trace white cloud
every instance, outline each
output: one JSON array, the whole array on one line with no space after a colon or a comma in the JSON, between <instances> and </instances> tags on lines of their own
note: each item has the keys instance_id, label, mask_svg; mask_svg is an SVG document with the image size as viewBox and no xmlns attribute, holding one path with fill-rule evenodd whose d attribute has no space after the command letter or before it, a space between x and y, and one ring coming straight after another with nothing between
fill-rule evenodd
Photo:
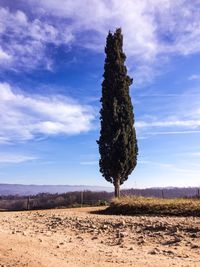
<instances>
[{"instance_id":1,"label":"white cloud","mask_svg":"<svg viewBox=\"0 0 200 267\"><path fill-rule=\"evenodd\" d=\"M59 17L63 19L72 18L70 25L75 34L86 31L90 31L90 35L87 40L85 37L81 45L95 49L103 48L105 41L105 37L109 29L114 31L116 27L122 27L124 32L125 44L126 49L130 54L142 57L148 60L152 58L157 53L156 26L154 22L154 17L148 1L137 1L126 0L122 2L113 0L108 3L108 1L100 0L88 0L84 1L78 0L74 1L66 0L68 1L58 0L57 2L49 0L43 1L31 0L33 7L34 5L36 11L45 14L46 10L54 17ZM92 39L92 45L91 42L91 37Z\"/></svg>"},{"instance_id":2,"label":"white cloud","mask_svg":"<svg viewBox=\"0 0 200 267\"><path fill-rule=\"evenodd\" d=\"M200 78L200 74L194 74L190 76L189 75L188 80L199 80Z\"/></svg>"},{"instance_id":3,"label":"white cloud","mask_svg":"<svg viewBox=\"0 0 200 267\"><path fill-rule=\"evenodd\" d=\"M138 160L138 163L141 164L147 164L153 166L161 167L168 168L172 168L173 166L173 164L169 163L165 163L152 161L146 160Z\"/></svg>"},{"instance_id":4,"label":"white cloud","mask_svg":"<svg viewBox=\"0 0 200 267\"><path fill-rule=\"evenodd\" d=\"M174 53L183 55L187 55L200 52L200 24L199 1L165 0L123 0L125 1L112 0L108 1L104 0L78 0L74 1L68 0L45 0L41 1L37 0L31 0L26 2L27 8L31 9L32 15L31 19L23 12L18 10L12 12L5 8L1 8L0 15L0 36L7 36L7 41L3 48L4 53L12 56L13 67L17 65L23 66L26 62L26 68L37 66L42 63L48 68L49 62L45 61L47 53L46 49L48 44L52 43L58 46L61 44L67 45L74 44L98 51L102 52L105 44L105 40L108 30L113 30L118 27L122 27L124 35L124 45L131 73L135 73L134 77L137 84L144 82L150 82L154 76L158 74L163 63Z\"/></svg>"},{"instance_id":5,"label":"white cloud","mask_svg":"<svg viewBox=\"0 0 200 267\"><path fill-rule=\"evenodd\" d=\"M199 157L200 156L200 152L192 152L187 154L190 156Z\"/></svg>"},{"instance_id":6,"label":"white cloud","mask_svg":"<svg viewBox=\"0 0 200 267\"><path fill-rule=\"evenodd\" d=\"M0 142L4 143L15 140L19 140L20 141L33 139L35 136L42 135L71 134L77 134L81 132L86 132L92 128L92 121L94 118L94 110L89 106L84 106L70 99L59 96L52 96L46 97L39 95L33 95L29 96L20 91L13 90L9 84L5 83L0 83L0 107L1 111L0 116L0 122L1 126L0 131Z\"/></svg>"},{"instance_id":7,"label":"white cloud","mask_svg":"<svg viewBox=\"0 0 200 267\"><path fill-rule=\"evenodd\" d=\"M36 17L33 20L29 19L25 13L19 10L11 12L10 10L6 8L0 7L0 39L2 46L0 49L0 63L1 67L18 69L21 68L28 70L42 65L49 69L50 61L51 57L46 53L47 44L51 44L58 45L62 44L67 45L73 40L73 36L71 32L65 27L61 24L59 28L58 28L50 22L42 21Z\"/></svg>"},{"instance_id":8,"label":"white cloud","mask_svg":"<svg viewBox=\"0 0 200 267\"><path fill-rule=\"evenodd\" d=\"M151 132L146 133L149 135L172 135L187 134L185 135L190 134L199 134L200 132L200 130L195 130L189 131L191 130L187 130L183 131L167 131Z\"/></svg>"},{"instance_id":9,"label":"white cloud","mask_svg":"<svg viewBox=\"0 0 200 267\"><path fill-rule=\"evenodd\" d=\"M83 1L79 0L74 1L66 0L59 0L55 1L51 0L30 0L36 12L45 15L48 11L54 18L67 19L71 19L69 24L72 32L76 38L78 44L89 48L103 51L106 35L109 29L113 30L118 27L122 27L124 35L124 44L127 55L130 59L129 64L134 71L135 81L138 83L151 81L153 76L159 72L157 66L161 66L162 62L166 60L170 54L177 54L186 55L200 52L200 22L199 4L198 0L191 1L173 0L127 0L121 1L113 0L109 1L101 0L87 0ZM89 34L84 36L87 31Z\"/></svg>"},{"instance_id":10,"label":"white cloud","mask_svg":"<svg viewBox=\"0 0 200 267\"><path fill-rule=\"evenodd\" d=\"M175 164L173 163L166 163L154 161L146 160L139 160L138 163L144 165L142 164L149 165L149 167L154 168L154 167L163 169L164 173L167 169L168 173L175 173L190 174L190 173L194 174L198 174L200 170L199 169L200 165L198 164L190 163L192 164L182 163L184 162ZM181 166L184 165L184 167ZM195 167L197 168L194 168Z\"/></svg>"},{"instance_id":11,"label":"white cloud","mask_svg":"<svg viewBox=\"0 0 200 267\"><path fill-rule=\"evenodd\" d=\"M148 99L144 99L145 107L144 111L140 112L142 115L136 119L135 125L137 129L143 136L147 138L151 136L162 135L177 135L200 134L200 112L199 103L200 99L199 88L196 88L190 88L185 91L181 94L177 95L169 95L170 97L173 96L172 100L167 99L165 95L154 95L148 94L143 96L152 96ZM144 115L146 111L149 115ZM154 97L158 96L158 98Z\"/></svg>"},{"instance_id":12,"label":"white cloud","mask_svg":"<svg viewBox=\"0 0 200 267\"><path fill-rule=\"evenodd\" d=\"M16 154L10 153L11 154L5 153L0 153L0 164L3 163L20 163L28 161L36 160L37 158L37 157L25 155L20 154Z\"/></svg>"},{"instance_id":13,"label":"white cloud","mask_svg":"<svg viewBox=\"0 0 200 267\"><path fill-rule=\"evenodd\" d=\"M167 121L155 121L149 122L143 121L139 121L135 123L136 127L139 128L157 127L181 127L198 128L200 125L200 120L169 120Z\"/></svg>"},{"instance_id":14,"label":"white cloud","mask_svg":"<svg viewBox=\"0 0 200 267\"><path fill-rule=\"evenodd\" d=\"M79 163L81 164L79 165L97 165L98 163L98 161L84 161Z\"/></svg>"},{"instance_id":15,"label":"white cloud","mask_svg":"<svg viewBox=\"0 0 200 267\"><path fill-rule=\"evenodd\" d=\"M11 56L4 51L3 50L0 46L0 62L4 60L11 60Z\"/></svg>"}]
</instances>

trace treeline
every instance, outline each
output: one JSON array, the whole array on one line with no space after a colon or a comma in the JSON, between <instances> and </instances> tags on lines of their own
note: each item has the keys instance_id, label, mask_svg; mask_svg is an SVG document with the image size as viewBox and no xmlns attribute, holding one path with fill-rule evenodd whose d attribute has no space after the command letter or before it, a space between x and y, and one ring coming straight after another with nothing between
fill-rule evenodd
<instances>
[{"instance_id":1,"label":"treeline","mask_svg":"<svg viewBox=\"0 0 200 267\"><path fill-rule=\"evenodd\" d=\"M3 196L0 197L0 210L28 210L43 209L60 208L69 207L88 206L105 205L109 203L113 197L113 193L103 192L81 191L82 192L76 191L78 192L70 192L61 194L57 194L41 193L36 195L30 196L21 196L17 195Z\"/></svg>"},{"instance_id":2,"label":"treeline","mask_svg":"<svg viewBox=\"0 0 200 267\"><path fill-rule=\"evenodd\" d=\"M187 187L183 188L177 187L178 188L175 187L171 188L155 188L137 189L132 189L124 190L122 191L122 195L129 195L127 196L133 195L147 197L169 198L180 198L200 197L200 188L196 187Z\"/></svg>"},{"instance_id":3,"label":"treeline","mask_svg":"<svg viewBox=\"0 0 200 267\"><path fill-rule=\"evenodd\" d=\"M104 191L100 192L88 191L78 191L74 192L71 192L60 194L41 193L36 195L26 196L12 195L4 196L0 196L0 210L26 210L43 209L60 208L69 207L88 206L105 205L109 204L114 195L115 194ZM131 196L131 195L147 197L170 198L178 198L182 197L185 198L200 197L200 188L149 188L147 189L134 189L122 190L121 193L122 196Z\"/></svg>"}]
</instances>

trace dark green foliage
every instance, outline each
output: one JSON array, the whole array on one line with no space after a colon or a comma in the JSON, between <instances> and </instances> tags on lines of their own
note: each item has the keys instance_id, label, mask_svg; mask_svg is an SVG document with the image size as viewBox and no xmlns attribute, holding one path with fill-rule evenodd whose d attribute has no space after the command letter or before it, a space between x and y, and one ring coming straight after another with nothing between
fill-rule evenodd
<instances>
[{"instance_id":1,"label":"dark green foliage","mask_svg":"<svg viewBox=\"0 0 200 267\"><path fill-rule=\"evenodd\" d=\"M117 185L119 190L119 185L129 178L128 177L136 166L138 150L135 130L134 127L134 121L133 108L129 94L129 87L132 83L132 79L127 74L127 70L125 64L124 64L126 57L122 50L123 42L123 37L121 33L121 29L117 29L115 33L113 34L109 32L107 39L105 50L106 56L103 75L104 79L102 83L102 96L101 100L102 106L100 113L101 128L99 141L96 142L99 144L100 160L100 171L107 180L115 185L115 195L119 196L119 192L117 192Z\"/></svg>"}]
</instances>

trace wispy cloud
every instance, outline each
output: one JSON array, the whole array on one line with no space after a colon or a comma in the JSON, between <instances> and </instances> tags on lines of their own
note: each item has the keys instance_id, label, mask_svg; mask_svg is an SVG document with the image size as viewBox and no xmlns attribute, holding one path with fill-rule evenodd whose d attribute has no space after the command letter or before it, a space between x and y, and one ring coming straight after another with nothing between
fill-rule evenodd
<instances>
[{"instance_id":1,"label":"wispy cloud","mask_svg":"<svg viewBox=\"0 0 200 267\"><path fill-rule=\"evenodd\" d=\"M169 163L158 162L147 160L139 160L138 163L141 164L146 164L154 166L168 168L172 168L173 166L173 164Z\"/></svg>"},{"instance_id":2,"label":"wispy cloud","mask_svg":"<svg viewBox=\"0 0 200 267\"><path fill-rule=\"evenodd\" d=\"M188 131L190 130L186 131L188 130L184 131L166 131L152 132L148 132L145 134L150 135L179 135L180 133L180 135L184 134L182 135L193 134L199 134L200 132L200 130Z\"/></svg>"},{"instance_id":3,"label":"wispy cloud","mask_svg":"<svg viewBox=\"0 0 200 267\"><path fill-rule=\"evenodd\" d=\"M30 0L33 6L35 11L44 14L47 9L53 17L58 17L63 19L72 18L73 22L70 25L71 29L77 40L80 31L86 34L89 32L89 38L84 38L80 44L90 49L100 50L103 51L103 48L108 30L113 30L119 26L123 28L125 49L129 58L130 71L134 73L134 77L137 84L145 82L150 82L155 75L159 74L160 70L160 64L157 64L158 60L162 65L162 62L166 63L170 55L174 53L184 55L196 53L200 51L200 29L199 25L200 15L198 11L199 1L195 0L191 2L179 0L175 1L171 0L163 0L161 5L160 0L146 0L142 1L138 0L126 0L122 2L113 0L109 2L103 0L85 1L77 0L73 2L69 0L65 1L59 0L55 2L47 0L42 1L34 0Z\"/></svg>"},{"instance_id":4,"label":"wispy cloud","mask_svg":"<svg viewBox=\"0 0 200 267\"><path fill-rule=\"evenodd\" d=\"M158 127L181 127L198 128L200 125L200 120L169 120L167 121L148 121L150 122L144 121L139 121L135 124L137 128L141 128Z\"/></svg>"},{"instance_id":5,"label":"wispy cloud","mask_svg":"<svg viewBox=\"0 0 200 267\"><path fill-rule=\"evenodd\" d=\"M196 9L198 2L194 0L192 3L180 0L176 1L168 0L163 0L161 5L160 0L146 0L142 1L138 0L134 1L128 0L121 2L113 0L109 4L104 0L85 1L77 0L73 2L69 0L63 2L63 0L54 1L46 0L42 1L34 0L30 1L35 8L35 12L43 14L48 10L52 16L59 17L64 19L69 18L73 18L73 22L70 23L70 26L77 31L81 30L93 30L92 35L99 33L98 38L93 39L94 45L102 44L101 35L107 33L109 27L112 31L116 27L121 26L126 34L125 39L129 39L126 43L126 48L131 53L136 55L140 54L144 58L151 60L157 53L164 52L168 49L168 52L178 52L186 54L194 52L200 49L198 42L199 24L199 13ZM182 23L180 24L180 19Z\"/></svg>"},{"instance_id":6,"label":"wispy cloud","mask_svg":"<svg viewBox=\"0 0 200 267\"><path fill-rule=\"evenodd\" d=\"M192 164L194 163L188 164L183 164L187 166L186 167L182 167L182 164L166 163L156 161L146 160L139 160L138 163L141 164L149 165L151 167L155 167L160 169L160 168L168 172L169 173L180 173L187 174L189 173L196 174L200 172L199 166L200 168L200 164ZM195 167L197 168L194 168Z\"/></svg>"},{"instance_id":7,"label":"wispy cloud","mask_svg":"<svg viewBox=\"0 0 200 267\"><path fill-rule=\"evenodd\" d=\"M48 69L51 69L51 58L46 56L48 44L53 44L57 46L61 44L68 45L73 39L72 33L68 31L64 25L60 24L59 29L50 22L42 21L36 17L33 19L29 19L27 15L23 11L19 10L11 11L7 8L0 7L0 39L2 46L0 49L0 66L6 68L18 70L22 68L24 70L29 70L34 68L42 66Z\"/></svg>"},{"instance_id":8,"label":"wispy cloud","mask_svg":"<svg viewBox=\"0 0 200 267\"><path fill-rule=\"evenodd\" d=\"M188 153L187 155L195 157L199 157L200 156L200 152L190 152L192 153Z\"/></svg>"},{"instance_id":9,"label":"wispy cloud","mask_svg":"<svg viewBox=\"0 0 200 267\"><path fill-rule=\"evenodd\" d=\"M137 129L143 136L147 138L151 136L162 135L177 135L200 134L200 123L199 116L200 112L199 105L199 95L194 93L191 89L191 94L185 93L181 95L171 103L167 102L167 106L165 102L166 98L160 98L159 109L157 110L153 110L153 114L157 113L158 115L154 116L148 115L144 115L136 120L135 125ZM150 107L154 107L156 102L157 103L155 99L149 99Z\"/></svg>"},{"instance_id":10,"label":"wispy cloud","mask_svg":"<svg viewBox=\"0 0 200 267\"><path fill-rule=\"evenodd\" d=\"M194 74L190 76L189 75L188 80L199 80L200 78L200 74Z\"/></svg>"},{"instance_id":11,"label":"wispy cloud","mask_svg":"<svg viewBox=\"0 0 200 267\"><path fill-rule=\"evenodd\" d=\"M82 165L97 165L98 163L98 161L83 161L79 163Z\"/></svg>"},{"instance_id":12,"label":"wispy cloud","mask_svg":"<svg viewBox=\"0 0 200 267\"><path fill-rule=\"evenodd\" d=\"M14 90L8 83L0 83L0 104L1 108L0 121L1 126L0 133L0 140L3 143L14 140L23 141L32 139L39 135L76 134L87 131L92 129L92 121L94 118L94 111L90 106L82 105L71 99L64 97L54 95L47 97L32 94L31 97L27 95L23 92Z\"/></svg>"},{"instance_id":13,"label":"wispy cloud","mask_svg":"<svg viewBox=\"0 0 200 267\"><path fill-rule=\"evenodd\" d=\"M187 55L200 52L200 29L199 25L200 17L198 10L199 3L198 0L190 1L185 1L179 0L175 1L169 0L154 0L134 1L130 0L118 1L112 0L108 2L103 0L78 0L74 1L68 0L64 1L60 0L55 1L49 0L37 1L39 0L30 0L25 3L32 11L31 16L25 10L19 10L16 2L11 9L2 7L0 11L0 34L1 40L6 39L0 51L0 55L6 59L2 64L10 66L31 68L42 64L48 68L52 68L52 58L46 56L48 52L48 44L54 44L57 48L61 45L68 46L73 44L97 51L102 51L105 44L105 38L108 30L113 30L117 27L123 27L125 49L129 59L128 64L130 68L130 72L133 72L136 83L150 82L154 76L160 72L160 66L165 62L174 54Z\"/></svg>"},{"instance_id":14,"label":"wispy cloud","mask_svg":"<svg viewBox=\"0 0 200 267\"><path fill-rule=\"evenodd\" d=\"M2 64L4 60L5 61L9 62L11 60L12 56L8 54L4 51L3 50L0 46L0 61Z\"/></svg>"},{"instance_id":15,"label":"wispy cloud","mask_svg":"<svg viewBox=\"0 0 200 267\"><path fill-rule=\"evenodd\" d=\"M6 164L9 163L13 164L12 163L16 164L25 162L35 160L38 158L36 157L27 155L8 153L0 153L0 164L2 163L4 164L5 162Z\"/></svg>"}]
</instances>

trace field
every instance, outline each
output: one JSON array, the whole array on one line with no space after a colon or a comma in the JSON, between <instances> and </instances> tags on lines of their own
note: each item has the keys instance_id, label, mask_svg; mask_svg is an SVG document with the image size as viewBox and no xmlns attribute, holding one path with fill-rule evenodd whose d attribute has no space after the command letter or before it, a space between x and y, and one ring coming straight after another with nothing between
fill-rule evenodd
<instances>
[{"instance_id":1,"label":"field","mask_svg":"<svg viewBox=\"0 0 200 267\"><path fill-rule=\"evenodd\" d=\"M147 267L174 266L199 266L200 256L200 218L196 217L145 216L141 215L135 216L123 216L94 214L106 208L93 207L93 208L60 209L37 211L11 212L0 212L0 266L9 267L20 267L24 266L33 267L56 267L54 266L67 267L84 266L90 267L95 266L118 267L143 266Z\"/></svg>"},{"instance_id":2,"label":"field","mask_svg":"<svg viewBox=\"0 0 200 267\"><path fill-rule=\"evenodd\" d=\"M186 199L182 198L172 199L151 198L137 197L130 197L126 196L128 197L123 197L119 199L115 198L111 203L111 204L107 210L107 212L112 214L131 215L157 215L162 216L160 215L171 216L195 216L200 217L200 199L198 198L194 199L190 198Z\"/></svg>"}]
</instances>

